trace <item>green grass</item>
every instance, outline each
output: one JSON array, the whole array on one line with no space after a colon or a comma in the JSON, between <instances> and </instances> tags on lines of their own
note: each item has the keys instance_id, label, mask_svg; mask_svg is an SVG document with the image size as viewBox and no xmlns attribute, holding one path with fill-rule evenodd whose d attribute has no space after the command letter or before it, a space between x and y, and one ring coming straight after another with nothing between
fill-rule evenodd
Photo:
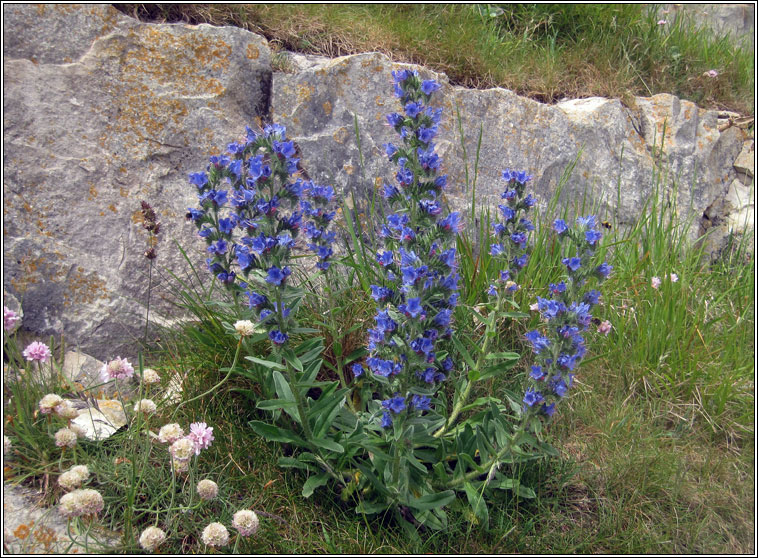
<instances>
[{"instance_id":1,"label":"green grass","mask_svg":"<svg viewBox=\"0 0 758 558\"><path fill-rule=\"evenodd\" d=\"M754 66L752 50L734 45L727 37L715 38L709 31L695 29L684 19L645 11L641 5L614 4L403 5L217 5L117 4L120 10L148 21L180 21L238 26L264 35L274 48L332 56L380 50L396 61L418 63L446 73L453 83L474 87L503 87L547 103L564 98L595 96L617 97L631 103L631 96L671 93L710 108L724 108L754 114ZM702 75L713 68L719 72L717 79ZM665 26L656 24L663 16L669 21Z\"/></svg>"},{"instance_id":2,"label":"green grass","mask_svg":"<svg viewBox=\"0 0 758 558\"><path fill-rule=\"evenodd\" d=\"M13 403L4 429L15 445L12 459L6 460L5 480L38 486L50 505L60 498L56 477L73 464L89 464L94 486L106 497L101 524L122 533L125 515L134 514L119 552L138 552L134 537L154 519L147 510L189 505L192 511L172 513L169 527L164 513L159 522L171 536L162 552L201 553L200 530L212 520L229 525L233 512L245 506L259 511L262 527L256 536L241 542L238 551L246 553L694 553L754 553L754 262L739 244L714 263L704 256L702 245L687 243L687 223L677 223L655 195L635 226L621 230L613 220L605 239L608 260L614 267L596 315L614 324L610 335L588 334L588 354L578 372L576 386L546 430L546 438L561 454L510 472L537 492L535 499L521 499L506 491L489 505L489 528L479 524L462 496L449 507L449 528L411 539L391 516L358 516L331 484L320 487L309 500L300 496L305 476L277 466L278 458L293 451L286 444L268 443L253 433L247 422L265 417L253 407L263 388L241 367L224 385L217 385L234 361L236 339L223 325L248 316L209 281L205 269L174 280L176 305L192 318L161 334L158 345L145 348L145 364L160 371L165 383L172 372L186 373L181 409L166 403L151 422L152 429L171 421L186 425L202 419L214 427L215 442L200 455L192 476L172 487L165 449L132 428L103 444L80 442L75 450L62 453L50 440L60 421L35 414L37 402L47 391L66 392L67 386L10 381L4 384L4 397ZM347 241L344 268L336 269L326 287L307 273L298 276L310 293L298 312L300 324L317 328L326 345L320 378L335 379L351 353L362 347L375 310L367 288L373 280L372 252L356 239L373 239L371 224L379 219L377 206L361 221L346 216L341 237ZM531 256L517 301L523 311L561 274L560 253L549 228L554 217L568 221L594 211L585 198L572 206L557 206L560 190L537 218ZM478 305L496 271L483 247L490 245L487 213L473 214L483 226L458 239L463 302ZM474 396L520 390L531 354L521 335L537 323L535 314L503 325L494 351L518 350L524 357L509 377L482 387ZM459 9L463 26L472 12L471 7L290 6L314 14L355 10L404 15L413 23L419 13L435 14L439 21ZM511 7L513 22L497 20L498 34L525 28L548 6ZM537 43L550 28L577 41L576 32L589 33L575 21L556 18L532 29L529 41ZM221 500L200 504L193 490L196 479L209 477L220 484ZM481 333L461 306L456 313L456 330L477 342ZM478 146L466 146L468 191L474 192ZM5 340L4 352L11 369L24 366L11 338ZM245 345L244 354L267 355L267 343ZM575 10L598 10L596 25L602 27L604 6L576 6ZM227 10L241 18L246 7L208 7L204 10ZM677 189L658 175L659 192ZM270 15L282 7L251 6ZM662 277L660 289L651 288L651 277ZM617 8L632 14L635 5ZM571 180L569 167L560 184Z\"/></svg>"}]
</instances>

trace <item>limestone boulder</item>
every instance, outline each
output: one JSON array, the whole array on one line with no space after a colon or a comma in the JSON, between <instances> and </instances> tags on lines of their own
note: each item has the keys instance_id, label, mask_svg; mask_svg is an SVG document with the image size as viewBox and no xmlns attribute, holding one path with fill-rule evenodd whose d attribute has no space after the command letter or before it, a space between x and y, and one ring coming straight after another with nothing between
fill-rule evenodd
<instances>
[{"instance_id":1,"label":"limestone boulder","mask_svg":"<svg viewBox=\"0 0 758 558\"><path fill-rule=\"evenodd\" d=\"M3 5L4 119L3 123L4 177L3 181L4 288L24 302L24 327L41 335L62 334L82 350L104 361L117 355L135 357L143 332L148 286L147 234L141 227L140 201L145 200L153 206L162 225L152 277L151 320L169 316L173 307L161 296L169 270L181 275L187 266L172 241L179 241L191 254L203 249L191 225L184 222L185 209L198 203L187 181L188 173L204 169L208 155L238 138L246 125L253 125L267 112L271 73L269 48L263 38L237 28L174 24L158 25L141 23L106 5Z\"/></svg>"},{"instance_id":2,"label":"limestone boulder","mask_svg":"<svg viewBox=\"0 0 758 558\"><path fill-rule=\"evenodd\" d=\"M426 78L435 78L443 85L435 102L445 110L437 143L444 170L449 176L447 197L452 207L469 212L472 198L478 208L494 207L502 190L501 171L506 168L524 169L534 176L533 187L543 207L559 189L562 203L591 209L624 225L634 224L657 193L665 202L676 199L681 219L691 219L690 234L692 241L700 234L700 216L718 199L723 199L736 174L733 164L743 146L744 132L735 126L719 133L717 113L665 94L635 99L634 107L626 107L618 100L600 98L578 99L547 106L504 89L474 90L451 86L445 76L414 66ZM272 118L285 125L300 145L304 164L314 179L333 184L340 192L353 192L364 207L378 193L383 182L391 182L395 171L384 155L383 143L399 141L385 121L386 113L402 110L392 92L391 71L407 65L395 64L381 54L371 53L295 65L289 72L276 72L273 79ZM564 172L575 164L567 180Z\"/></svg>"}]
</instances>

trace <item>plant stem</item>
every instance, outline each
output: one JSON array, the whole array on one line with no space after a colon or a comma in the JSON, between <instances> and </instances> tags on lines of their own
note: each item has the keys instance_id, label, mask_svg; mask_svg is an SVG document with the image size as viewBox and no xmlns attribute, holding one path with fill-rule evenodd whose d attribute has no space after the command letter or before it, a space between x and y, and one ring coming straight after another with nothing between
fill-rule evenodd
<instances>
[{"instance_id":1,"label":"plant stem","mask_svg":"<svg viewBox=\"0 0 758 558\"><path fill-rule=\"evenodd\" d=\"M490 347L491 341L497 328L497 319L501 309L501 302L502 296L500 293L497 298L496 306L493 312L493 319L488 323L484 334L485 338L483 346L476 362L475 371L480 371ZM439 438L451 428L455 422L470 394L474 381L469 380L461 396L452 411L445 425L434 433L434 437Z\"/></svg>"},{"instance_id":2,"label":"plant stem","mask_svg":"<svg viewBox=\"0 0 758 558\"><path fill-rule=\"evenodd\" d=\"M146 319L144 335L143 344L146 348L147 343L147 339L149 322L150 298L151 298L151 285L152 277L153 261L151 258L149 261L148 286L147 296L146 311Z\"/></svg>"},{"instance_id":3,"label":"plant stem","mask_svg":"<svg viewBox=\"0 0 758 558\"><path fill-rule=\"evenodd\" d=\"M514 443L520 435L525 430L526 424L526 420L522 420L519 426L513 434L512 436L508 437L507 442L503 448L488 462L480 467L483 469L488 469L496 465L506 454L512 450ZM474 470L460 477L454 479L449 482L447 487L453 489L483 474L480 471Z\"/></svg>"},{"instance_id":4,"label":"plant stem","mask_svg":"<svg viewBox=\"0 0 758 558\"><path fill-rule=\"evenodd\" d=\"M172 414L172 420L180 408L187 404L203 397L213 392L225 383L231 375L237 364L242 344L243 337L240 337L237 346L233 362L227 374L221 381L205 392L190 399L182 402L177 406Z\"/></svg>"}]
</instances>

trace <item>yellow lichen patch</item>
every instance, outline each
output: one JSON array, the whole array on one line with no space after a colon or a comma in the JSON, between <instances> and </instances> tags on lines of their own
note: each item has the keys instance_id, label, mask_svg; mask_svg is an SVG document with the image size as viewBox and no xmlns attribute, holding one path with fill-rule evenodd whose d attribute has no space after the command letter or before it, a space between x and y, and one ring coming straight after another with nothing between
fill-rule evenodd
<instances>
[{"instance_id":1,"label":"yellow lichen patch","mask_svg":"<svg viewBox=\"0 0 758 558\"><path fill-rule=\"evenodd\" d=\"M347 139L348 135L348 131L346 127L341 127L333 133L333 137L336 142L342 144Z\"/></svg>"},{"instance_id":2,"label":"yellow lichen patch","mask_svg":"<svg viewBox=\"0 0 758 558\"><path fill-rule=\"evenodd\" d=\"M125 198L128 197L128 191L127 189L123 187L119 187L119 192L120 196Z\"/></svg>"},{"instance_id":3,"label":"yellow lichen patch","mask_svg":"<svg viewBox=\"0 0 758 558\"><path fill-rule=\"evenodd\" d=\"M90 185L89 192L88 201L93 201L98 195L98 193L94 185Z\"/></svg>"},{"instance_id":4,"label":"yellow lichen patch","mask_svg":"<svg viewBox=\"0 0 758 558\"><path fill-rule=\"evenodd\" d=\"M114 213L117 213L117 210L114 204L112 203L108 205L108 209Z\"/></svg>"},{"instance_id":5,"label":"yellow lichen patch","mask_svg":"<svg viewBox=\"0 0 758 558\"><path fill-rule=\"evenodd\" d=\"M331 116L332 110L332 106L330 102L329 101L325 101L322 105L324 111L327 116Z\"/></svg>"},{"instance_id":6,"label":"yellow lichen patch","mask_svg":"<svg viewBox=\"0 0 758 558\"><path fill-rule=\"evenodd\" d=\"M383 98L379 95L378 94L375 98L375 102L377 106L384 106L385 103L384 102Z\"/></svg>"},{"instance_id":7,"label":"yellow lichen patch","mask_svg":"<svg viewBox=\"0 0 758 558\"><path fill-rule=\"evenodd\" d=\"M254 59L252 60L258 59L260 55L260 51L256 45L252 43L248 43L246 51L246 57L249 59Z\"/></svg>"},{"instance_id":8,"label":"yellow lichen patch","mask_svg":"<svg viewBox=\"0 0 758 558\"><path fill-rule=\"evenodd\" d=\"M35 540L43 546L45 553L53 553L56 551L55 544L57 542L58 538L55 532L52 528L45 526L40 526L34 530L33 536ZM74 553L78 549L73 549Z\"/></svg>"},{"instance_id":9,"label":"yellow lichen patch","mask_svg":"<svg viewBox=\"0 0 758 558\"><path fill-rule=\"evenodd\" d=\"M13 531L13 535L20 540L26 539L29 535L31 531L30 526L25 524L21 524Z\"/></svg>"},{"instance_id":10,"label":"yellow lichen patch","mask_svg":"<svg viewBox=\"0 0 758 558\"><path fill-rule=\"evenodd\" d=\"M315 92L315 88L309 84L299 84L297 87L297 93L298 101L302 102L310 100L311 96Z\"/></svg>"},{"instance_id":11,"label":"yellow lichen patch","mask_svg":"<svg viewBox=\"0 0 758 558\"><path fill-rule=\"evenodd\" d=\"M344 164L343 167L343 169L348 175L352 175L354 171L354 167L352 165L348 164Z\"/></svg>"},{"instance_id":12,"label":"yellow lichen patch","mask_svg":"<svg viewBox=\"0 0 758 558\"><path fill-rule=\"evenodd\" d=\"M87 273L82 267L77 267L67 281L67 289L65 289L63 294L64 302L63 300L64 307L69 306L73 303L91 303L98 299L109 299L106 282L93 272Z\"/></svg>"}]
</instances>

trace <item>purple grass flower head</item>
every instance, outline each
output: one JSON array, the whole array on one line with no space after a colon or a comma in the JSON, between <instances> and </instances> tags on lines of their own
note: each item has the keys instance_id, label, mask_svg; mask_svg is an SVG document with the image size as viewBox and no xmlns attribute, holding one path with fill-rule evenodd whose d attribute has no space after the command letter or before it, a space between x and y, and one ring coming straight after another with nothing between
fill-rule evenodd
<instances>
[{"instance_id":1,"label":"purple grass flower head","mask_svg":"<svg viewBox=\"0 0 758 558\"><path fill-rule=\"evenodd\" d=\"M48 361L51 357L51 352L49 348L46 344L36 341L34 341L25 348L22 354L26 360L40 363Z\"/></svg>"},{"instance_id":2,"label":"purple grass flower head","mask_svg":"<svg viewBox=\"0 0 758 558\"><path fill-rule=\"evenodd\" d=\"M4 306L4 331L13 331L16 327L17 323L21 320L21 316L16 312Z\"/></svg>"},{"instance_id":3,"label":"purple grass flower head","mask_svg":"<svg viewBox=\"0 0 758 558\"><path fill-rule=\"evenodd\" d=\"M134 374L134 369L127 359L117 358L110 361L101 368L100 373L101 379L105 382L118 379L119 380L130 379Z\"/></svg>"},{"instance_id":4,"label":"purple grass flower head","mask_svg":"<svg viewBox=\"0 0 758 558\"><path fill-rule=\"evenodd\" d=\"M199 455L202 450L209 448L214 440L213 431L213 427L209 427L205 422L196 422L190 424L190 432L186 437L193 442L194 446L195 455Z\"/></svg>"}]
</instances>

